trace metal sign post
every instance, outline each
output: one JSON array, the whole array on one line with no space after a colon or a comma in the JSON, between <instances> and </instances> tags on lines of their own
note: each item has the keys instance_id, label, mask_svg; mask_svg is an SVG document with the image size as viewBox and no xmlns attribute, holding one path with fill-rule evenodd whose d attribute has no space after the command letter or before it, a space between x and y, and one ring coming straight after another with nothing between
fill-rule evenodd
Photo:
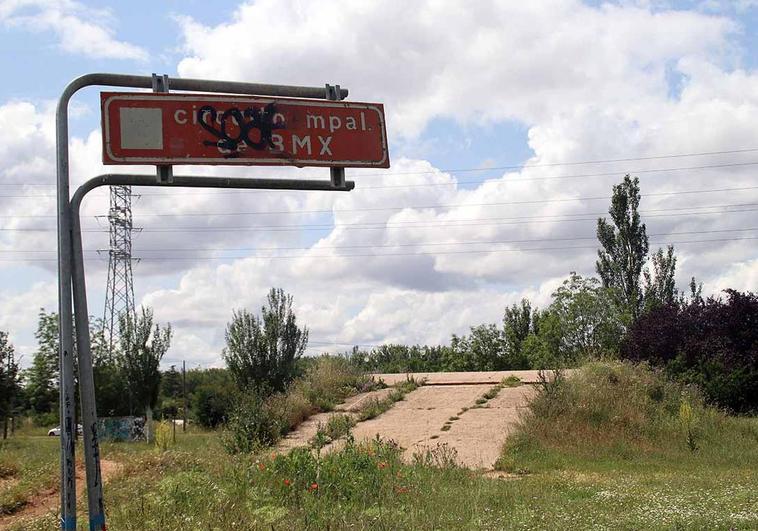
<instances>
[{"instance_id":1,"label":"metal sign post","mask_svg":"<svg viewBox=\"0 0 758 531\"><path fill-rule=\"evenodd\" d=\"M188 119L197 120L195 129L222 131L224 139L200 141L222 154L222 161L199 161L194 163L305 165L340 166L332 169L330 181L283 179L253 179L220 177L173 176L172 163L187 163L186 158L156 157L165 144L177 147L181 138L167 132L156 133L155 125L165 123L156 119L158 107L131 106L150 111L118 112L119 127L116 135L121 150L134 155L145 148L153 158L125 162L157 165L157 176L107 174L88 180L69 200L68 105L71 98L81 88L94 85L153 89L154 94L138 94L169 102L169 76L138 76L114 74L89 74L72 81L62 93L56 112L59 307L60 329L61 502L61 529L76 530L76 498L74 432L73 316L76 320L80 390L88 498L89 530L106 530L96 417L95 397L80 220L80 202L91 189L104 185L297 190L349 191L355 187L353 182L344 180L344 167L361 166L389 167L383 109L378 113L372 126L364 114L360 130L363 140L355 142L361 111L347 102L331 108L335 118L330 125L336 132L338 118L347 131L355 131L329 153L333 140L320 139L319 155L308 158L281 157L283 151L267 126L261 127L261 116L267 109L255 106L255 99L243 98L249 105L240 111L237 99L220 114L230 119L229 125L215 127L211 112L188 113ZM175 90L275 97L277 106L285 98L324 99L324 88L289 86L188 79L171 79L171 88ZM326 98L336 102L347 96L348 90L326 85ZM297 122L297 114L282 113L277 122L282 130L288 129L287 117ZM131 144L129 127L139 128L142 119L143 137L133 136L137 144ZM336 103L305 102L302 107L332 105ZM240 140L254 150L242 155ZM350 159L357 153L367 155L368 159ZM354 113L350 128L345 114ZM235 141L235 155L229 157L230 147ZM257 129L257 137L250 138L251 129ZM305 141L299 136L296 145L303 146ZM262 162L273 155L277 162ZM342 158L333 154L343 148ZM319 128L320 121L312 122L313 128Z\"/></svg>"}]
</instances>

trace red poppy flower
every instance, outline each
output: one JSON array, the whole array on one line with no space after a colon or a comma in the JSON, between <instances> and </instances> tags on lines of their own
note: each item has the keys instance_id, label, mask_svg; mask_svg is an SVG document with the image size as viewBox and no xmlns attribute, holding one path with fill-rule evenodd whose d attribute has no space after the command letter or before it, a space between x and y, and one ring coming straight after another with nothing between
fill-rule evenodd
<instances>
[{"instance_id":1,"label":"red poppy flower","mask_svg":"<svg viewBox=\"0 0 758 531\"><path fill-rule=\"evenodd\" d=\"M309 490L313 491L318 489L318 484L314 482L315 483L312 483L309 489Z\"/></svg>"},{"instance_id":2,"label":"red poppy flower","mask_svg":"<svg viewBox=\"0 0 758 531\"><path fill-rule=\"evenodd\" d=\"M265 470L265 464L261 463L258 464L258 469L261 471Z\"/></svg>"},{"instance_id":3,"label":"red poppy flower","mask_svg":"<svg viewBox=\"0 0 758 531\"><path fill-rule=\"evenodd\" d=\"M285 486L289 486L291 485L291 481L288 479L284 479L283 482Z\"/></svg>"}]
</instances>

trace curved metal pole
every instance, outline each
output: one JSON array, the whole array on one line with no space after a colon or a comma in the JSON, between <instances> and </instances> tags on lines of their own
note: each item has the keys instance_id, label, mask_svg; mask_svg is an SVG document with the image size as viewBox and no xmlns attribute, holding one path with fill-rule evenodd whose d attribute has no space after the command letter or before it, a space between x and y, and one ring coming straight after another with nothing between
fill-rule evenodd
<instances>
[{"instance_id":1,"label":"curved metal pole","mask_svg":"<svg viewBox=\"0 0 758 531\"><path fill-rule=\"evenodd\" d=\"M251 179L228 177L174 176L171 182L158 181L155 175L104 174L88 180L76 190L70 202L71 228L73 297L79 367L79 380L85 453L88 459L87 468L88 499L91 530L105 529L105 519L101 472L93 369L89 329L89 315L87 302L80 213L81 203L87 193L98 187L108 185L176 187L190 187L252 189L347 191L354 189L354 181L348 181L336 186L330 181L282 179Z\"/></svg>"},{"instance_id":2,"label":"curved metal pole","mask_svg":"<svg viewBox=\"0 0 758 531\"><path fill-rule=\"evenodd\" d=\"M99 85L115 87L152 88L153 77L147 76L101 73L92 73L76 78L67 85L60 96L56 110L57 192L58 235L59 355L61 451L61 508L60 521L62 530L76 530L76 512L74 392L72 304L72 219L69 182L68 129L68 105L74 94L84 87ZM324 87L307 87L177 78L172 80L172 90L178 90L323 99ZM84 432L85 462L87 473L90 528L105 530L105 519L102 507L102 492L96 434L85 428ZM341 98L347 97L348 89L339 89ZM88 329L77 325L79 332L86 331L88 345ZM83 401L89 399L82 396Z\"/></svg>"},{"instance_id":3,"label":"curved metal pole","mask_svg":"<svg viewBox=\"0 0 758 531\"><path fill-rule=\"evenodd\" d=\"M105 520L97 422L93 369L89 329L89 315L87 301L80 214L81 203L88 192L100 186L111 185L138 186L223 188L246 189L309 190L334 191L351 191L354 187L354 181L348 181L336 186L332 181L281 179L251 179L230 177L176 176L169 182L158 181L155 175L104 174L88 180L76 190L70 202L72 259L73 302L75 311L77 348L78 354L82 420L87 468L88 499L91 530L105 529Z\"/></svg>"}]
</instances>

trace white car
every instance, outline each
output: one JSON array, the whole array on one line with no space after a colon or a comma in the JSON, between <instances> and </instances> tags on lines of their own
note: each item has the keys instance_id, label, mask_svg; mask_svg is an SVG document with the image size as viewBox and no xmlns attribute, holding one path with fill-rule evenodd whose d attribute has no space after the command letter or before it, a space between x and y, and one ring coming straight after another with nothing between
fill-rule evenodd
<instances>
[{"instance_id":1,"label":"white car","mask_svg":"<svg viewBox=\"0 0 758 531\"><path fill-rule=\"evenodd\" d=\"M50 436L60 436L61 430L60 426L55 427L49 430L47 435ZM81 424L77 424L77 434L79 435L83 435L83 428Z\"/></svg>"}]
</instances>

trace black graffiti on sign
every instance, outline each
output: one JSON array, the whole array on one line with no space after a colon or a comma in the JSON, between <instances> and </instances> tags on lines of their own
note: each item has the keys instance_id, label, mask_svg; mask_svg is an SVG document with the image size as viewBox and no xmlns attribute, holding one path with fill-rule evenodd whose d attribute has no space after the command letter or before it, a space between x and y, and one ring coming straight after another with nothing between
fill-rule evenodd
<instances>
[{"instance_id":1,"label":"black graffiti on sign","mask_svg":"<svg viewBox=\"0 0 758 531\"><path fill-rule=\"evenodd\" d=\"M238 156L240 149L246 146L256 150L262 150L275 147L272 136L274 130L283 129L285 125L282 120L275 122L276 110L275 103L271 102L262 108L249 108L242 110L236 107L229 108L219 115L218 111L211 105L200 107L197 112L197 120L204 129L219 139L215 141L203 141L204 145L215 146L223 150L227 150L225 157L229 158ZM259 134L259 140L253 141L250 137L250 133L256 130ZM210 121L206 120L206 115L210 116Z\"/></svg>"}]
</instances>

